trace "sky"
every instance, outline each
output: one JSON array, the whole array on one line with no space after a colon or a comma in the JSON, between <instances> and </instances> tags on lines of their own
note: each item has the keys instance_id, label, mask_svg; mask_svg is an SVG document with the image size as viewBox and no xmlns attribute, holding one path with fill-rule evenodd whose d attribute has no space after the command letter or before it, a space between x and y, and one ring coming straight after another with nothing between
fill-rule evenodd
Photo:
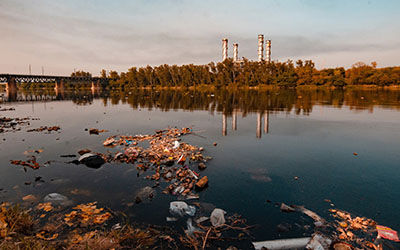
<instances>
[{"instance_id":1,"label":"sky","mask_svg":"<svg viewBox=\"0 0 400 250\"><path fill-rule=\"evenodd\" d=\"M0 73L29 73L29 64L33 74L42 74L42 66L46 75L68 75L75 70L87 71L99 76L101 69L123 71L131 67L166 64L206 64L212 61L216 62L221 60L221 38L229 38L229 56L232 57L233 43L239 43L239 56L253 60L257 58L257 34L264 34L265 38L272 40L272 60L281 61L303 59L312 59L318 68L345 66L346 68L359 61L367 63L377 61L379 67L400 65L400 0L231 0L227 1L217 0L96 0L0 0Z\"/></svg>"}]
</instances>

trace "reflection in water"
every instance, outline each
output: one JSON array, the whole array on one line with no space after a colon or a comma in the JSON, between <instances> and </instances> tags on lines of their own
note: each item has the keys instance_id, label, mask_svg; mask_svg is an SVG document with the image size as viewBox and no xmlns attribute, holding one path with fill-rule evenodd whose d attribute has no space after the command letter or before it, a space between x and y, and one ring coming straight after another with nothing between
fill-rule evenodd
<instances>
[{"instance_id":1,"label":"reflection in water","mask_svg":"<svg viewBox=\"0 0 400 250\"><path fill-rule=\"evenodd\" d=\"M256 128L256 138L262 138L262 128L265 134L269 134L269 114L276 112L289 112L293 111L297 114L310 114L314 105L328 105L338 108L346 105L351 109L361 110L367 109L372 113L374 106L380 106L400 109L400 91L379 89L351 89L345 90L337 89L333 90L325 89L273 89L261 91L255 90L230 90L200 91L190 90L186 91L176 90L164 90L160 91L154 90L104 91L92 86L90 90L68 91L61 89L43 89L37 90L7 91L5 101L8 102L70 100L77 105L91 105L94 99L101 98L105 106L109 105L128 104L134 109L145 108L151 110L155 108L165 111L182 109L191 111L198 110L207 110L211 113L218 112L222 113L222 135L227 136L228 117L232 119L232 131L237 130L237 116L239 112L244 117L249 113L257 113Z\"/></svg>"},{"instance_id":2,"label":"reflection in water","mask_svg":"<svg viewBox=\"0 0 400 250\"><path fill-rule=\"evenodd\" d=\"M25 101L39 101L70 100L79 105L90 105L96 97L103 99L104 105L129 104L133 109L144 108L151 109L155 108L165 111L182 109L191 111L198 110L207 110L212 113L216 111L224 114L228 117L223 117L224 129L227 125L225 120L232 115L232 129L237 130L237 112L245 116L249 113L259 113L264 116L264 133L268 133L268 112L289 112L293 111L297 114L303 114L307 115L311 112L314 105L329 105L338 108L346 105L352 109L369 109L372 113L374 106L387 106L398 109L400 108L400 91L396 90L372 89L351 89L345 90L337 89L333 90L327 89L273 89L261 91L255 90L230 90L202 91L190 90L186 91L174 90L164 90L160 91L154 90L106 91L102 91L98 88L92 88L88 90L71 91L50 89L30 90L24 90L16 92L7 92L4 98L6 102Z\"/></svg>"}]
</instances>

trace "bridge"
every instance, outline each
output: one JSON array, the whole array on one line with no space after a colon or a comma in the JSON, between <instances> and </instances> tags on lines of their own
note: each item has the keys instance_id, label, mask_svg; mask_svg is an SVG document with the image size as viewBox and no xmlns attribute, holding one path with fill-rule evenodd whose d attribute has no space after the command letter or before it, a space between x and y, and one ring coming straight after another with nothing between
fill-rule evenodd
<instances>
[{"instance_id":1,"label":"bridge","mask_svg":"<svg viewBox=\"0 0 400 250\"><path fill-rule=\"evenodd\" d=\"M10 100L15 100L17 97L17 83L55 83L55 89L57 97L58 95L64 96L64 84L69 83L90 82L91 86L92 93L99 91L101 87L108 84L112 80L117 80L113 78L106 78L86 76L61 76L39 75L35 75L13 74L0 74L0 83L6 83L6 87L7 97Z\"/></svg>"},{"instance_id":2,"label":"bridge","mask_svg":"<svg viewBox=\"0 0 400 250\"><path fill-rule=\"evenodd\" d=\"M80 82L92 82L92 88L99 88L101 85L106 84L111 80L116 80L109 78L93 77L81 76L83 77L77 76L61 76L39 75L34 75L12 74L0 74L0 83L7 83L7 89L16 89L16 83L55 83L55 89L59 89L64 87L64 83L69 82L75 83Z\"/></svg>"}]
</instances>

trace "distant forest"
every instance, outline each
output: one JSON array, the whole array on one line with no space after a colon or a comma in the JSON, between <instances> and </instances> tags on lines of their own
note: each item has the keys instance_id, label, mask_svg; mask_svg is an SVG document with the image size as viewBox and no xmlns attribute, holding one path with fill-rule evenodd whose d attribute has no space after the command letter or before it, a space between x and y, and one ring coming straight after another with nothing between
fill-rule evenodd
<instances>
[{"instance_id":1,"label":"distant forest","mask_svg":"<svg viewBox=\"0 0 400 250\"><path fill-rule=\"evenodd\" d=\"M119 74L115 71L110 71L107 75L105 70L101 70L101 77L109 77L117 80L111 81L111 85L117 87L149 87L153 86L174 87L186 87L206 85L211 85L216 87L233 86L248 86L271 85L283 87L292 87L304 85L330 86L339 87L350 85L370 85L387 86L400 84L400 66L393 67L377 68L377 63L373 62L369 65L359 62L347 70L342 67L317 70L313 61L309 60L304 61L298 60L295 64L291 61L283 62L257 62L246 60L240 63L235 63L232 59L228 59L223 62L215 63L212 62L206 65L194 65L192 64L179 66L175 65L170 66L165 64L155 67L150 66L137 68L133 67L126 72L122 72Z\"/></svg>"}]
</instances>

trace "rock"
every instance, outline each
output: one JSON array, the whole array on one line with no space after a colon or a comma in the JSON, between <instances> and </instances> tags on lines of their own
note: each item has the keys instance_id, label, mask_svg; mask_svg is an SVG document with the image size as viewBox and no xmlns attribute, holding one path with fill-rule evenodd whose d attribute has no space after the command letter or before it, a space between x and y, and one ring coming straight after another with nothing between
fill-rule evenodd
<instances>
[{"instance_id":1,"label":"rock","mask_svg":"<svg viewBox=\"0 0 400 250\"><path fill-rule=\"evenodd\" d=\"M205 176L203 177L196 183L196 187L200 189L201 189L205 188L208 184L208 178L209 177Z\"/></svg>"},{"instance_id":2,"label":"rock","mask_svg":"<svg viewBox=\"0 0 400 250\"><path fill-rule=\"evenodd\" d=\"M212 212L210 217L210 221L213 226L215 227L220 226L224 224L225 224L225 220L224 215L227 213L223 210L218 208L215 208Z\"/></svg>"},{"instance_id":3,"label":"rock","mask_svg":"<svg viewBox=\"0 0 400 250\"><path fill-rule=\"evenodd\" d=\"M203 170L206 169L206 165L203 163L199 163L198 168L199 170Z\"/></svg>"},{"instance_id":4,"label":"rock","mask_svg":"<svg viewBox=\"0 0 400 250\"><path fill-rule=\"evenodd\" d=\"M89 153L87 153L83 155L77 160L81 163L86 165L87 167L92 168L100 168L105 162L105 161L101 156Z\"/></svg>"},{"instance_id":5,"label":"rock","mask_svg":"<svg viewBox=\"0 0 400 250\"><path fill-rule=\"evenodd\" d=\"M286 213L293 212L297 211L293 208L289 206L284 203L281 203L280 210L283 212L288 212Z\"/></svg>"},{"instance_id":6,"label":"rock","mask_svg":"<svg viewBox=\"0 0 400 250\"><path fill-rule=\"evenodd\" d=\"M186 203L181 201L174 201L170 203L170 207L169 209L170 213L174 215L185 216L185 215L194 216L196 211L196 209L194 206L190 206Z\"/></svg>"},{"instance_id":7,"label":"rock","mask_svg":"<svg viewBox=\"0 0 400 250\"><path fill-rule=\"evenodd\" d=\"M65 196L58 193L50 193L44 197L44 202L50 202L54 205L69 206L73 204L74 203Z\"/></svg>"},{"instance_id":8,"label":"rock","mask_svg":"<svg viewBox=\"0 0 400 250\"><path fill-rule=\"evenodd\" d=\"M88 149L81 149L83 150L79 150L78 153L79 155L83 155L87 153L90 153L92 151Z\"/></svg>"}]
</instances>

